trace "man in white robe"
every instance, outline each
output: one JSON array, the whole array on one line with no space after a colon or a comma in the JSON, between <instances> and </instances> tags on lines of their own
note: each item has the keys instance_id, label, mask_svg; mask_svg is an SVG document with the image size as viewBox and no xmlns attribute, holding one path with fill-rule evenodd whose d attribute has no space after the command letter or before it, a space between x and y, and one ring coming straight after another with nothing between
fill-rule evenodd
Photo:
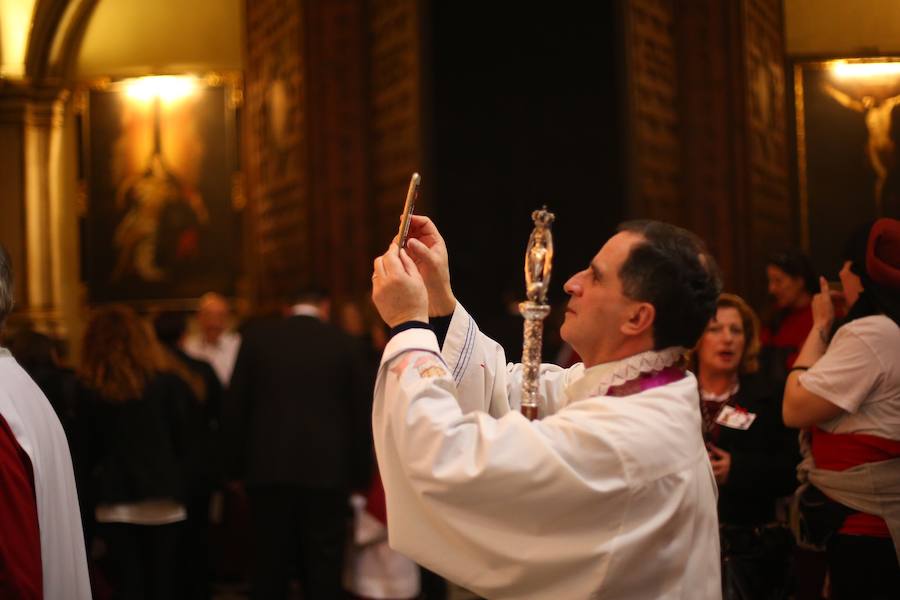
<instances>
[{"instance_id":1,"label":"man in white robe","mask_svg":"<svg viewBox=\"0 0 900 600\"><path fill-rule=\"evenodd\" d=\"M696 342L714 310L720 286L713 262L695 236L672 226L653 222L629 222L601 248L588 267L564 284L571 297L561 334L586 362L567 369L546 365L541 368L541 419L530 422L519 413L521 365L507 365L501 347L482 334L451 292L445 243L429 219L415 217L407 252L394 245L374 263L373 300L394 334L384 352L375 391L373 426L377 455L386 490L390 545L423 565L488 598L655 598L700 599L721 597L715 483L700 432L699 402L696 379L681 368L682 353ZM427 320L452 314L443 348Z\"/></svg>"},{"instance_id":2,"label":"man in white robe","mask_svg":"<svg viewBox=\"0 0 900 600\"><path fill-rule=\"evenodd\" d=\"M5 348L0 348L0 416L8 425L17 445L27 456L32 478L31 487L24 492L35 501L37 510L42 580L42 597L48 600L90 600L91 594L83 535L72 463L66 437L59 420L46 397ZM0 246L0 328L12 307L12 279L8 256ZM23 490L2 490L0 493L10 496ZM0 575L5 576L3 569L0 564Z\"/></svg>"}]
</instances>

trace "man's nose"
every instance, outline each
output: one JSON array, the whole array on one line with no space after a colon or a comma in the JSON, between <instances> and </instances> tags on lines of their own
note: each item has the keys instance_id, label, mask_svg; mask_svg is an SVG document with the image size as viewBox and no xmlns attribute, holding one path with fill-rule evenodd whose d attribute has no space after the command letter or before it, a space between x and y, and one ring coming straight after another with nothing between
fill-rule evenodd
<instances>
[{"instance_id":1,"label":"man's nose","mask_svg":"<svg viewBox=\"0 0 900 600\"><path fill-rule=\"evenodd\" d=\"M565 292L571 295L575 295L581 292L581 286L577 281L578 275L580 274L576 273L567 280L564 285L563 288Z\"/></svg>"}]
</instances>

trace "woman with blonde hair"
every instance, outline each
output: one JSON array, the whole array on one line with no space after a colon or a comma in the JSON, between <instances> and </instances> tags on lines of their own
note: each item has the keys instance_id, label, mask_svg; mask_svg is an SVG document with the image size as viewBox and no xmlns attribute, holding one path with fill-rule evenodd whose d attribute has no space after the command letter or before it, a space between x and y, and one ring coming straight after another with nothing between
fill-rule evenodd
<instances>
[{"instance_id":1,"label":"woman with blonde hair","mask_svg":"<svg viewBox=\"0 0 900 600\"><path fill-rule=\"evenodd\" d=\"M796 485L794 470L799 458L796 446L796 433L786 429L780 419L780 398L777 391L758 373L759 335L759 319L744 300L733 294L723 294L718 298L716 314L710 321L692 355L692 369L697 376L700 390L703 430L714 475L719 487L719 511L723 582L726 597L767 599L787 597L788 570L791 541L787 531L776 525L775 505L777 498L790 494Z\"/></svg>"},{"instance_id":2,"label":"woman with blonde hair","mask_svg":"<svg viewBox=\"0 0 900 600\"><path fill-rule=\"evenodd\" d=\"M81 385L78 407L79 468L85 481L87 497L93 508L99 536L106 542L118 598L174 598L172 585L180 526L186 518L184 461L192 435L194 409L192 391L169 354L162 348L149 326L132 310L123 306L112 306L95 312L88 325L83 344L83 362L79 374Z\"/></svg>"}]
</instances>

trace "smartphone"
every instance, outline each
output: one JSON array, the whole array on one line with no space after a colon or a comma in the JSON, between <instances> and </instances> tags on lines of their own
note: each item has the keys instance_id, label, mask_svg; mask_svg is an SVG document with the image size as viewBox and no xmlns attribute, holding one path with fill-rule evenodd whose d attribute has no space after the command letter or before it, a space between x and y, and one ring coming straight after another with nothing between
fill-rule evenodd
<instances>
[{"instance_id":1,"label":"smartphone","mask_svg":"<svg viewBox=\"0 0 900 600\"><path fill-rule=\"evenodd\" d=\"M411 218L414 211L415 204L420 186L421 178L418 173L413 173L411 178L405 203L402 215L401 223L399 231L399 248L405 248L407 242Z\"/></svg>"}]
</instances>

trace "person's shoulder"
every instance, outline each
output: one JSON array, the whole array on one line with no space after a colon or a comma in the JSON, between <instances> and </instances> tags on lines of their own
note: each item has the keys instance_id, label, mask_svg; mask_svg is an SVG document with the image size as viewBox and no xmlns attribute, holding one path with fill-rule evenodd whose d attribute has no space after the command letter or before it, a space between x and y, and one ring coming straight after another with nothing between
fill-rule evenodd
<instances>
[{"instance_id":1,"label":"person's shoulder","mask_svg":"<svg viewBox=\"0 0 900 600\"><path fill-rule=\"evenodd\" d=\"M835 341L842 340L855 337L871 347L873 351L880 352L882 348L895 353L898 347L897 345L900 340L900 327L889 317L880 314L858 318L840 327L835 336Z\"/></svg>"},{"instance_id":2,"label":"person's shoulder","mask_svg":"<svg viewBox=\"0 0 900 600\"><path fill-rule=\"evenodd\" d=\"M239 332L232 332L242 344L252 341L260 337L264 337L280 330L284 324L284 319L276 316L265 316L251 319L242 324Z\"/></svg>"},{"instance_id":3,"label":"person's shoulder","mask_svg":"<svg viewBox=\"0 0 900 600\"><path fill-rule=\"evenodd\" d=\"M362 341L358 338L346 332L336 325L326 321L318 321L318 326L322 335L329 337L333 342L341 347L354 352L361 351L363 347Z\"/></svg>"},{"instance_id":4,"label":"person's shoulder","mask_svg":"<svg viewBox=\"0 0 900 600\"><path fill-rule=\"evenodd\" d=\"M38 396L45 397L43 392L34 380L28 373L8 351L3 351L0 355L0 381L5 387L9 388L9 395L14 398L19 395L28 396Z\"/></svg>"},{"instance_id":5,"label":"person's shoulder","mask_svg":"<svg viewBox=\"0 0 900 600\"><path fill-rule=\"evenodd\" d=\"M155 374L149 383L146 389L146 393L170 393L174 391L179 392L186 390L190 390L190 386L181 375L173 371L162 371Z\"/></svg>"},{"instance_id":6,"label":"person's shoulder","mask_svg":"<svg viewBox=\"0 0 900 600\"><path fill-rule=\"evenodd\" d=\"M863 317L854 320L844 326L845 327L859 331L871 331L900 333L900 327L889 317L883 314L876 314Z\"/></svg>"},{"instance_id":7,"label":"person's shoulder","mask_svg":"<svg viewBox=\"0 0 900 600\"><path fill-rule=\"evenodd\" d=\"M193 371L198 371L209 365L208 361L203 360L192 356L180 349L177 348L172 351L178 359L186 366Z\"/></svg>"}]
</instances>

